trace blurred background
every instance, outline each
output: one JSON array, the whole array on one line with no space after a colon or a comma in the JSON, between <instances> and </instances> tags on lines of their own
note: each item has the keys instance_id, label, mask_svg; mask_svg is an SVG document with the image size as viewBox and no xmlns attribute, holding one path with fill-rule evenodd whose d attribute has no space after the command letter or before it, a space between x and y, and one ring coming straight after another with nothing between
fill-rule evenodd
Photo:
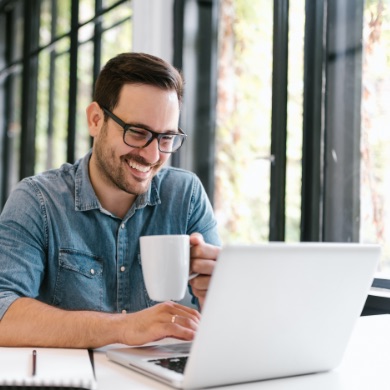
<instances>
[{"instance_id":1,"label":"blurred background","mask_svg":"<svg viewBox=\"0 0 390 390\"><path fill-rule=\"evenodd\" d=\"M187 84L180 125L189 136L185 146L171 160L172 165L192 170L200 177L214 207L223 243L251 243L271 241L327 241L380 243L384 250L378 273L390 276L390 152L390 112L387 108L390 92L390 0L23 0L0 0L0 211L13 187L20 179L80 158L91 146L84 110L92 98L93 85L100 69L108 59L121 52L142 51L163 57L182 71Z\"/></svg>"}]
</instances>

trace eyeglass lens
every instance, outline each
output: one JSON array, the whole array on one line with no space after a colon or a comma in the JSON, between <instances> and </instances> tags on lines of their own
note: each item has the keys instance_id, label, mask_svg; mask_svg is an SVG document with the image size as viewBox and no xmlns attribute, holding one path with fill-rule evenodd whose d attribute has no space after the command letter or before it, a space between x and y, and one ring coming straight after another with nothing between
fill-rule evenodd
<instances>
[{"instance_id":1,"label":"eyeglass lens","mask_svg":"<svg viewBox=\"0 0 390 390\"><path fill-rule=\"evenodd\" d=\"M125 143L130 146L133 147L141 148L147 145L149 141L153 138L153 134L147 130L143 129L138 129L130 128L125 131L124 138ZM174 152L179 149L183 142L185 138L180 134L162 134L157 136L154 136L154 138L158 138L159 150L162 152Z\"/></svg>"}]
</instances>

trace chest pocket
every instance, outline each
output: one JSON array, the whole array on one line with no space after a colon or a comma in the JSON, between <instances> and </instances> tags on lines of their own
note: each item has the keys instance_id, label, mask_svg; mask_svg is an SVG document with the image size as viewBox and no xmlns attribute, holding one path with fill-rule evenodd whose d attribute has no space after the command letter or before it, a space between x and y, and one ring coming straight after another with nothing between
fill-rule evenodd
<instances>
[{"instance_id":1,"label":"chest pocket","mask_svg":"<svg viewBox=\"0 0 390 390\"><path fill-rule=\"evenodd\" d=\"M77 310L102 310L103 292L103 260L95 255L71 249L60 249L58 262L59 264L53 299L53 305L66 309Z\"/></svg>"}]
</instances>

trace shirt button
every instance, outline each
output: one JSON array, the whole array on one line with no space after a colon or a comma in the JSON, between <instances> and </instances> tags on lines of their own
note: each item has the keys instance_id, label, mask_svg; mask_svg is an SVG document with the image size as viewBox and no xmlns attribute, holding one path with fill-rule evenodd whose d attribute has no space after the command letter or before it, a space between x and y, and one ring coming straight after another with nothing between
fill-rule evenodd
<instances>
[{"instance_id":1,"label":"shirt button","mask_svg":"<svg viewBox=\"0 0 390 390\"><path fill-rule=\"evenodd\" d=\"M125 229L125 225L124 222L121 226L122 229Z\"/></svg>"},{"instance_id":2,"label":"shirt button","mask_svg":"<svg viewBox=\"0 0 390 390\"><path fill-rule=\"evenodd\" d=\"M122 310L122 314L126 314L128 312L126 310Z\"/></svg>"},{"instance_id":3,"label":"shirt button","mask_svg":"<svg viewBox=\"0 0 390 390\"><path fill-rule=\"evenodd\" d=\"M93 276L95 274L95 270L93 269L91 269L90 272Z\"/></svg>"},{"instance_id":4,"label":"shirt button","mask_svg":"<svg viewBox=\"0 0 390 390\"><path fill-rule=\"evenodd\" d=\"M124 267L126 266L121 266L120 271L123 272L124 272L126 268Z\"/></svg>"}]
</instances>

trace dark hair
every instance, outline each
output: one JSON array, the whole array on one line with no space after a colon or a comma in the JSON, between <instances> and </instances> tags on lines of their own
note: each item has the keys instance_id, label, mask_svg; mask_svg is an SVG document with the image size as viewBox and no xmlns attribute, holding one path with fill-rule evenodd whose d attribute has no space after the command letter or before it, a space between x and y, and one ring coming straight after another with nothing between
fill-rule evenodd
<instances>
[{"instance_id":1,"label":"dark hair","mask_svg":"<svg viewBox=\"0 0 390 390\"><path fill-rule=\"evenodd\" d=\"M154 86L166 90L175 90L180 104L183 96L183 79L179 71L174 67L160 58L149 54L132 52L130 53L122 53L109 60L102 69L95 84L94 99L99 105L112 111L118 103L119 95L124 84L145 84Z\"/></svg>"}]
</instances>

